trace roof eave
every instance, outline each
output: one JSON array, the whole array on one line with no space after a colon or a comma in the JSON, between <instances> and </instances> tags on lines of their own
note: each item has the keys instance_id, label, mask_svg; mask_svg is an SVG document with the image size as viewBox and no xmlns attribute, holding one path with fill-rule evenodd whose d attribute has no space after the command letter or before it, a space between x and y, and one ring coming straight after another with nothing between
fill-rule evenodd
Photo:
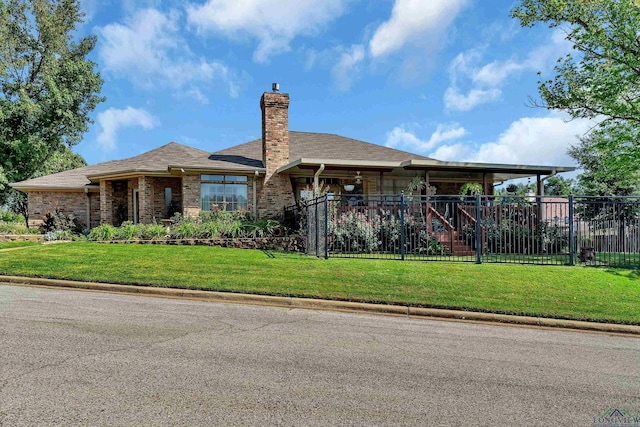
<instances>
[{"instance_id":1,"label":"roof eave","mask_svg":"<svg viewBox=\"0 0 640 427\"><path fill-rule=\"evenodd\" d=\"M303 166L312 166L320 167L321 165L346 168L354 169L359 168L375 168L384 169L400 167L401 162L395 161L378 161L356 160L334 159L316 159L300 158L289 163L277 169L277 173L285 172L293 168Z\"/></svg>"},{"instance_id":2,"label":"roof eave","mask_svg":"<svg viewBox=\"0 0 640 427\"><path fill-rule=\"evenodd\" d=\"M498 164L490 163L461 162L430 160L408 160L401 163L401 167L406 168L418 168L446 170L454 170L458 169L484 171L514 174L550 174L575 171L576 167L558 166L532 165Z\"/></svg>"},{"instance_id":3,"label":"roof eave","mask_svg":"<svg viewBox=\"0 0 640 427\"><path fill-rule=\"evenodd\" d=\"M168 168L170 172L175 173L175 172L186 173L209 173L213 172L230 173L255 173L262 174L266 173L266 169L262 167L252 167L248 166L239 168L220 168L202 167L186 166L174 165L170 165Z\"/></svg>"},{"instance_id":4,"label":"roof eave","mask_svg":"<svg viewBox=\"0 0 640 427\"><path fill-rule=\"evenodd\" d=\"M24 192L46 191L67 192L99 192L99 186L90 184L79 186L71 186L49 185L20 185L20 183L13 183L8 185L17 190Z\"/></svg>"}]
</instances>

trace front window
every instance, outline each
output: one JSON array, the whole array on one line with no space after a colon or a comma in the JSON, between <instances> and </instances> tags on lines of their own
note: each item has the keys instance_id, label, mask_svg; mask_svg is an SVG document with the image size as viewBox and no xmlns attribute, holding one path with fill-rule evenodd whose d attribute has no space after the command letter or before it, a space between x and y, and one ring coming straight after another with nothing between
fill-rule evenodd
<instances>
[{"instance_id":1,"label":"front window","mask_svg":"<svg viewBox=\"0 0 640 427\"><path fill-rule=\"evenodd\" d=\"M201 206L202 210L210 211L215 209L230 211L235 211L239 209L246 209L248 204L248 193L247 176L225 175L201 175Z\"/></svg>"}]
</instances>

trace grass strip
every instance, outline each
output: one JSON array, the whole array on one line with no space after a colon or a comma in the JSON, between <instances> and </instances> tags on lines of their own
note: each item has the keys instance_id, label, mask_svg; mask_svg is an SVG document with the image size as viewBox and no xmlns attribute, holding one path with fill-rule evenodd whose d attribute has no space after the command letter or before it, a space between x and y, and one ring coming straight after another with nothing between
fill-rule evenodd
<instances>
[{"instance_id":1,"label":"grass strip","mask_svg":"<svg viewBox=\"0 0 640 427\"><path fill-rule=\"evenodd\" d=\"M0 256L0 274L141 285L236 292L447 308L580 320L640 324L640 278L638 270L508 264L487 264L350 259L319 259L298 254L199 246L127 245L77 242L57 245L39 245L24 250L3 252Z\"/></svg>"}]
</instances>

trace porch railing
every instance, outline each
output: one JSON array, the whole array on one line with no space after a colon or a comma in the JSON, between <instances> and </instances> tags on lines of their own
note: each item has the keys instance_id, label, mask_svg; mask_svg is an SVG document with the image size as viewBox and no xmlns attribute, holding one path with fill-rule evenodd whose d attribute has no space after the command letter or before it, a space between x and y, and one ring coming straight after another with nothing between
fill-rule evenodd
<instances>
[{"instance_id":1,"label":"porch railing","mask_svg":"<svg viewBox=\"0 0 640 427\"><path fill-rule=\"evenodd\" d=\"M640 263L640 197L601 198L585 197L481 196L471 197L449 196L413 196L397 195L324 196L287 211L292 222L305 238L307 253L321 257L353 257L439 261L502 262L569 265L578 264L637 267Z\"/></svg>"}]
</instances>

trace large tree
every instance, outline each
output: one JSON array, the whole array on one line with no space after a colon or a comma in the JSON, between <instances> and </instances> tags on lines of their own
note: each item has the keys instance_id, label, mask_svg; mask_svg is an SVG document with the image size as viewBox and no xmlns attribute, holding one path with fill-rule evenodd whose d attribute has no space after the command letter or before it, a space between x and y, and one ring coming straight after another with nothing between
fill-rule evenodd
<instances>
[{"instance_id":1,"label":"large tree","mask_svg":"<svg viewBox=\"0 0 640 427\"><path fill-rule=\"evenodd\" d=\"M584 147L586 143L600 144L593 148L605 156L601 160L609 164L613 170L639 170L638 161L640 146L640 2L636 0L521 0L520 4L512 10L512 16L520 20L522 26L531 27L538 23L543 23L553 28L559 28L566 33L566 38L573 46L574 52L559 59L552 79L539 81L539 89L542 100L538 105L551 109L562 110L568 113L574 118L596 118L600 123L598 138L581 142L579 146Z\"/></svg>"},{"instance_id":2,"label":"large tree","mask_svg":"<svg viewBox=\"0 0 640 427\"><path fill-rule=\"evenodd\" d=\"M86 57L96 45L96 36L77 38L76 29L83 17L78 0L0 0L0 206L16 196L6 184L34 177L64 167L81 164L69 149L80 142L91 121L89 114L102 99L99 95L102 81L95 64Z\"/></svg>"},{"instance_id":3,"label":"large tree","mask_svg":"<svg viewBox=\"0 0 640 427\"><path fill-rule=\"evenodd\" d=\"M620 152L611 152L610 140L617 138L618 127L613 129L605 127L596 130L585 137L581 138L580 143L574 146L569 150L569 154L578 161L579 166L585 170L578 178L578 186L581 193L590 196L626 196L639 194L640 189L640 172L636 166L629 163L611 162L603 161L603 159L619 156Z\"/></svg>"}]
</instances>

